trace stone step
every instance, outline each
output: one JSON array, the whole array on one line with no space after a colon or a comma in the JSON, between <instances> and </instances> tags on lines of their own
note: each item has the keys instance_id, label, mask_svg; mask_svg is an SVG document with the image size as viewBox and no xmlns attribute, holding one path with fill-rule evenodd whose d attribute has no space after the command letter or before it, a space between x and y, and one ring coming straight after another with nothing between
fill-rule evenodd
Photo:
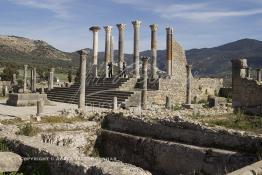
<instances>
[{"instance_id":1,"label":"stone step","mask_svg":"<svg viewBox=\"0 0 262 175\"><path fill-rule=\"evenodd\" d=\"M112 100L114 96L86 96L85 99L90 100L88 99L92 99L97 100L95 99L104 100ZM78 99L78 96L68 96L60 94L59 95L53 96L48 96L49 99L55 98L55 97L59 98L72 99ZM129 96L124 96L126 97L120 96L116 96L119 102L120 101L126 101L124 100L128 99Z\"/></svg>"}]
</instances>

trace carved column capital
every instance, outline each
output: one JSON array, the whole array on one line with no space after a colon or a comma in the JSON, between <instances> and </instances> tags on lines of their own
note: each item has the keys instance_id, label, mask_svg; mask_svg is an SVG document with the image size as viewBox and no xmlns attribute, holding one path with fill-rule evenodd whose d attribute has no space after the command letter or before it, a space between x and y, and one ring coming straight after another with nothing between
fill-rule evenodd
<instances>
[{"instance_id":1,"label":"carved column capital","mask_svg":"<svg viewBox=\"0 0 262 175\"><path fill-rule=\"evenodd\" d=\"M158 25L156 24L151 24L150 27L152 31L157 31L158 29Z\"/></svg>"},{"instance_id":2,"label":"carved column capital","mask_svg":"<svg viewBox=\"0 0 262 175\"><path fill-rule=\"evenodd\" d=\"M93 32L98 32L101 28L98 26L93 26L88 29Z\"/></svg>"},{"instance_id":3,"label":"carved column capital","mask_svg":"<svg viewBox=\"0 0 262 175\"><path fill-rule=\"evenodd\" d=\"M140 27L142 22L138 20L134 21L132 21L133 26L139 28Z\"/></svg>"},{"instance_id":4,"label":"carved column capital","mask_svg":"<svg viewBox=\"0 0 262 175\"><path fill-rule=\"evenodd\" d=\"M120 31L125 29L126 25L127 24L120 23L122 24L118 24L116 25L119 30Z\"/></svg>"}]
</instances>

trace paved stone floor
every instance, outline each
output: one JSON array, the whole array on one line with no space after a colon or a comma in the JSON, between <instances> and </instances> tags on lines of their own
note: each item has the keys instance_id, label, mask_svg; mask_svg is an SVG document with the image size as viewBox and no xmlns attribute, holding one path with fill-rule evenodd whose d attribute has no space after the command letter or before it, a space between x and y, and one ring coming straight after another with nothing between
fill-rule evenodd
<instances>
[{"instance_id":1,"label":"paved stone floor","mask_svg":"<svg viewBox=\"0 0 262 175\"><path fill-rule=\"evenodd\" d=\"M35 106L30 106L20 107L10 106L5 104L7 99L0 99L0 120L8 119L12 119L16 117L18 117L24 120L28 120L31 115L35 115L37 110L37 107ZM51 106L45 106L43 115L51 115L62 114L60 113L64 110L62 109L77 109L77 105L73 104L63 103L55 102L51 102L54 104ZM86 110L89 111L97 111L97 110L101 111L106 110L106 109L90 107L86 107Z\"/></svg>"}]
</instances>

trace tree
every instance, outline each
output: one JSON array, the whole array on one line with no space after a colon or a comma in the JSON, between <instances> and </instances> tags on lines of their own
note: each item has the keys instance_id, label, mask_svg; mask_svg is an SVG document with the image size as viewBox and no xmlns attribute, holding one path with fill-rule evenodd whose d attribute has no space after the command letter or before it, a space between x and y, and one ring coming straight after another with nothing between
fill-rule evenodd
<instances>
[{"instance_id":1,"label":"tree","mask_svg":"<svg viewBox=\"0 0 262 175\"><path fill-rule=\"evenodd\" d=\"M71 83L72 81L72 73L71 69L68 73L68 82Z\"/></svg>"},{"instance_id":2,"label":"tree","mask_svg":"<svg viewBox=\"0 0 262 175\"><path fill-rule=\"evenodd\" d=\"M16 65L10 64L11 65L7 65L3 70L3 71L1 75L2 80L7 81L12 81L13 75L14 74L18 75L20 73L16 70L18 70L18 67Z\"/></svg>"}]
</instances>

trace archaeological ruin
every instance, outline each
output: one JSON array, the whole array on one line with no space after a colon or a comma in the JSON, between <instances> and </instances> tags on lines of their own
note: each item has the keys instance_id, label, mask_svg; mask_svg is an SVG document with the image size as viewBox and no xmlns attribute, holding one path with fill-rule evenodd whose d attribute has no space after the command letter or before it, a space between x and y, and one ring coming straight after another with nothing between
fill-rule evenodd
<instances>
[{"instance_id":1,"label":"archaeological ruin","mask_svg":"<svg viewBox=\"0 0 262 175\"><path fill-rule=\"evenodd\" d=\"M141 21L136 20L131 23L133 27L133 55L132 63L128 65L125 56L125 31L128 26L121 23L116 25L118 32L118 55L114 56L114 45L112 33L113 26L104 26L105 38L105 48L103 63L99 66L98 59L99 33L102 27L98 26L93 26L89 28L93 38L92 53L85 49L78 51L79 57L79 74L75 82L58 83L54 81L57 71L57 67L49 67L48 80L42 82L38 81L38 71L35 66L23 65L23 81L18 85L16 74L12 75L12 81L0 81L0 90L4 97L0 101L0 172L15 172L29 174L36 171L40 171L44 174L61 175L65 174L88 175L189 175L193 174L202 175L245 175L262 173L262 136L254 132L244 131L237 128L227 126L233 123L242 122L244 114L239 111L261 115L261 70L257 69L257 80L250 78L250 70L245 59L232 60L232 87L224 87L223 78L199 78L192 71L193 66L187 62L184 50L175 39L173 27L165 28L166 36L166 41L159 41L156 33L160 30L157 24L152 24L147 27L151 35L151 58L140 54L140 31L143 26ZM157 63L158 42L166 42L166 71L159 70ZM224 118L237 117L232 123L221 125ZM232 93L232 103L230 97Z\"/></svg>"}]
</instances>

